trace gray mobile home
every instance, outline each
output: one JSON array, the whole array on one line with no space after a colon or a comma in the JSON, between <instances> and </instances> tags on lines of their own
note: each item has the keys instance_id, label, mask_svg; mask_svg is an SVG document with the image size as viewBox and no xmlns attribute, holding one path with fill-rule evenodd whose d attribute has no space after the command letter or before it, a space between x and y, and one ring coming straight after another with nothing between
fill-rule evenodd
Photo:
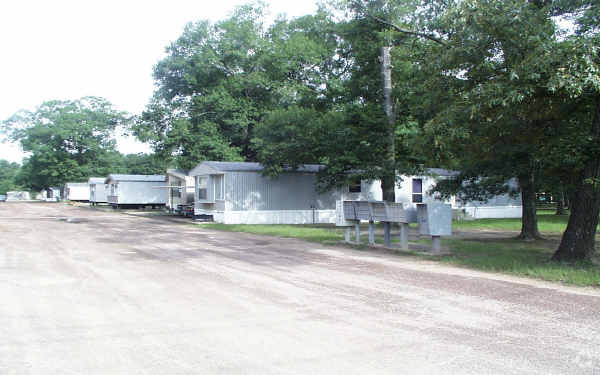
<instances>
[{"instance_id":1,"label":"gray mobile home","mask_svg":"<svg viewBox=\"0 0 600 375\"><path fill-rule=\"evenodd\" d=\"M165 176L161 175L132 175L110 174L104 181L107 186L107 202L114 207L125 206L145 206L149 205L153 207L166 205L166 196L163 188L165 184Z\"/></svg>"},{"instance_id":2,"label":"gray mobile home","mask_svg":"<svg viewBox=\"0 0 600 375\"><path fill-rule=\"evenodd\" d=\"M89 192L89 187L88 183L65 183L65 199L72 201L89 201L90 197Z\"/></svg>"},{"instance_id":3,"label":"gray mobile home","mask_svg":"<svg viewBox=\"0 0 600 375\"><path fill-rule=\"evenodd\" d=\"M96 205L100 203L107 203L107 185L103 182L107 179L103 177L93 177L88 180L89 190L89 200L91 205Z\"/></svg>"},{"instance_id":4,"label":"gray mobile home","mask_svg":"<svg viewBox=\"0 0 600 375\"><path fill-rule=\"evenodd\" d=\"M166 178L166 190L167 208L174 212L179 212L185 209L190 206L193 213L194 195L194 178L189 175L188 171L179 169L167 169Z\"/></svg>"},{"instance_id":5,"label":"gray mobile home","mask_svg":"<svg viewBox=\"0 0 600 375\"><path fill-rule=\"evenodd\" d=\"M343 189L336 189L322 194L316 190L317 173L322 166L316 165L304 165L296 171L283 172L277 179L261 175L263 168L259 163L245 162L223 162L207 161L200 164L188 173L195 178L195 215L208 217L217 222L229 224L288 224L335 223L335 202L343 196Z\"/></svg>"}]
</instances>

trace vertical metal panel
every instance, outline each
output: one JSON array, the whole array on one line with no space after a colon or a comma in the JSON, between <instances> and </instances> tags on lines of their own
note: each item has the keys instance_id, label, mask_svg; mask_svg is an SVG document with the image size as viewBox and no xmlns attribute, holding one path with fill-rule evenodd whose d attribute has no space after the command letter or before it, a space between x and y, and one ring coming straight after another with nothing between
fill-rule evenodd
<instances>
[{"instance_id":1,"label":"vertical metal panel","mask_svg":"<svg viewBox=\"0 0 600 375\"><path fill-rule=\"evenodd\" d=\"M270 178L255 172L232 172L227 174L227 198L231 203L230 210L310 210L312 206L316 209L335 209L335 202L339 195L337 191L331 191L320 195L316 190L316 175L309 173L285 173L276 178Z\"/></svg>"},{"instance_id":2,"label":"vertical metal panel","mask_svg":"<svg viewBox=\"0 0 600 375\"><path fill-rule=\"evenodd\" d=\"M222 175L214 175L212 176L213 180L213 190L214 200L223 200L224 198L223 185L224 176Z\"/></svg>"}]
</instances>

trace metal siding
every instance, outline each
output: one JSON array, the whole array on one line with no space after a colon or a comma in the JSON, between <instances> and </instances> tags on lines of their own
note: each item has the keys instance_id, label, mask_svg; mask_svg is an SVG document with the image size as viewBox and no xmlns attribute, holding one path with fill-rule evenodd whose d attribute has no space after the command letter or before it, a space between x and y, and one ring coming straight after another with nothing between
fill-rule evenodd
<instances>
[{"instance_id":1,"label":"metal siding","mask_svg":"<svg viewBox=\"0 0 600 375\"><path fill-rule=\"evenodd\" d=\"M335 201L338 195L335 191L328 192L324 194L318 194L316 190L316 175L305 173L285 173L276 178L265 177L256 172L231 172L227 174L228 181L227 199L231 204L230 210L238 211L285 210L310 210L313 205L318 209L335 209Z\"/></svg>"},{"instance_id":2,"label":"metal siding","mask_svg":"<svg viewBox=\"0 0 600 375\"><path fill-rule=\"evenodd\" d=\"M106 184L102 183L93 183L91 184L90 185L90 201L93 202L100 202L102 203L107 202Z\"/></svg>"},{"instance_id":3,"label":"metal siding","mask_svg":"<svg viewBox=\"0 0 600 375\"><path fill-rule=\"evenodd\" d=\"M213 196L214 200L222 200L224 199L223 188L223 184L224 176L222 175L214 175L212 176L213 180Z\"/></svg>"},{"instance_id":4,"label":"metal siding","mask_svg":"<svg viewBox=\"0 0 600 375\"><path fill-rule=\"evenodd\" d=\"M164 182L138 181L124 181L119 183L118 192L118 204L166 204L167 200L164 190L159 187L164 186Z\"/></svg>"}]
</instances>

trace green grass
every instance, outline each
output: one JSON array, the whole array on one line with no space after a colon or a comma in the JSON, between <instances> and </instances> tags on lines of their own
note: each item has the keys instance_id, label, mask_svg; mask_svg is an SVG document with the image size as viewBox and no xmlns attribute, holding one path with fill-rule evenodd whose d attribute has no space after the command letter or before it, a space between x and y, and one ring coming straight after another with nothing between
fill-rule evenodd
<instances>
[{"instance_id":1,"label":"green grass","mask_svg":"<svg viewBox=\"0 0 600 375\"><path fill-rule=\"evenodd\" d=\"M521 231L521 218L510 218L508 219L487 219L467 220L453 221L453 229L458 230L480 230L503 231ZM551 210L538 210L538 227L541 233L560 234L566 229L568 219L568 215L555 216Z\"/></svg>"},{"instance_id":2,"label":"green grass","mask_svg":"<svg viewBox=\"0 0 600 375\"><path fill-rule=\"evenodd\" d=\"M317 243L329 244L341 241L344 237L344 229L335 227L330 225L233 225L212 223L210 224L202 224L203 228L211 229L235 232L241 232L258 234L289 238L297 238Z\"/></svg>"},{"instance_id":3,"label":"green grass","mask_svg":"<svg viewBox=\"0 0 600 375\"><path fill-rule=\"evenodd\" d=\"M442 242L451 249L452 255L440 257L438 261L480 270L498 272L530 277L551 281L559 281L564 283L582 286L600 286L600 265L587 262L576 264L566 264L549 261L552 253L557 245L556 241L525 242L512 239L490 240L483 241L479 240L461 240L449 239Z\"/></svg>"},{"instance_id":4,"label":"green grass","mask_svg":"<svg viewBox=\"0 0 600 375\"><path fill-rule=\"evenodd\" d=\"M538 213L539 230L550 239L542 241L526 242L510 238L478 238L477 231L515 232L520 230L520 219L483 219L468 221L454 221L453 229L463 231L473 231L473 238L465 239L450 238L443 240L443 245L452 250L450 255L429 258L440 262L484 271L497 272L583 286L600 286L600 259L594 263L563 264L550 261L551 255L558 245L558 241L567 224L568 216L556 216L542 211ZM210 229L250 233L282 237L296 238L323 244L338 244L344 239L344 229L329 225L244 225L202 224L205 228ZM367 226L363 225L361 231L363 243L367 242ZM376 243L383 243L382 235L376 235ZM428 243L428 240L423 240L419 243ZM376 229L382 229L379 224Z\"/></svg>"}]
</instances>

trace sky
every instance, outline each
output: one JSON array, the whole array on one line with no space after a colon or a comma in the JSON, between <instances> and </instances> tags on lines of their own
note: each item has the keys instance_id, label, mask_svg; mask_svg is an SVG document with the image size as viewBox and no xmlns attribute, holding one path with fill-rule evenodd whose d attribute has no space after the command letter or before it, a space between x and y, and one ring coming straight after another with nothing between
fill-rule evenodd
<instances>
[{"instance_id":1,"label":"sky","mask_svg":"<svg viewBox=\"0 0 600 375\"><path fill-rule=\"evenodd\" d=\"M227 17L236 5L246 4L249 0L168 0L21 0L0 2L0 122L21 109L33 110L44 101L75 99L85 96L98 96L106 98L118 109L134 114L140 114L153 93L152 66L165 56L165 47L180 36L186 23L206 18L214 22ZM269 0L270 21L278 14L284 13L291 17L312 13L316 10L316 0ZM132 138L118 137L118 149L124 153L148 152L149 148ZM24 155L16 144L0 143L0 159L20 162Z\"/></svg>"}]
</instances>

